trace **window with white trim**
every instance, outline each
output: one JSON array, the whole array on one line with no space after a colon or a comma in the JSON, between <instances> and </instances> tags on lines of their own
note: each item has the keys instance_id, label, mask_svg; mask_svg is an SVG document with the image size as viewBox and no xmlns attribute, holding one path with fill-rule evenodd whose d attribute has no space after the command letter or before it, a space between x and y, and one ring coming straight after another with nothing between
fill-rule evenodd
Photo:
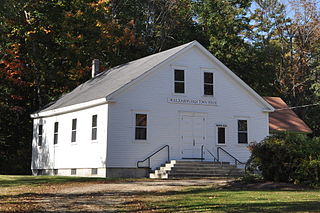
<instances>
[{"instance_id":1,"label":"window with white trim","mask_svg":"<svg viewBox=\"0 0 320 213\"><path fill-rule=\"evenodd\" d=\"M93 115L92 118L92 129L91 140L97 140L97 115Z\"/></svg>"},{"instance_id":2,"label":"window with white trim","mask_svg":"<svg viewBox=\"0 0 320 213\"><path fill-rule=\"evenodd\" d=\"M54 124L54 144L58 144L58 134L59 124L60 123L56 122Z\"/></svg>"},{"instance_id":3,"label":"window with white trim","mask_svg":"<svg viewBox=\"0 0 320 213\"><path fill-rule=\"evenodd\" d=\"M184 94L185 92L185 71L181 69L174 69L174 93L180 94Z\"/></svg>"},{"instance_id":4,"label":"window with white trim","mask_svg":"<svg viewBox=\"0 0 320 213\"><path fill-rule=\"evenodd\" d=\"M135 114L135 140L147 140L147 114L137 114L139 113Z\"/></svg>"},{"instance_id":5,"label":"window with white trim","mask_svg":"<svg viewBox=\"0 0 320 213\"><path fill-rule=\"evenodd\" d=\"M204 95L213 96L214 94L214 89L213 82L214 80L213 73L209 72L204 72Z\"/></svg>"},{"instance_id":6,"label":"window with white trim","mask_svg":"<svg viewBox=\"0 0 320 213\"><path fill-rule=\"evenodd\" d=\"M77 170L74 168L72 169L71 170L71 175L76 175L77 174Z\"/></svg>"},{"instance_id":7,"label":"window with white trim","mask_svg":"<svg viewBox=\"0 0 320 213\"><path fill-rule=\"evenodd\" d=\"M238 120L238 143L241 144L247 144L248 142L248 124L247 120Z\"/></svg>"},{"instance_id":8,"label":"window with white trim","mask_svg":"<svg viewBox=\"0 0 320 213\"><path fill-rule=\"evenodd\" d=\"M43 138L43 126L41 123L38 127L38 146L42 146Z\"/></svg>"},{"instance_id":9,"label":"window with white trim","mask_svg":"<svg viewBox=\"0 0 320 213\"><path fill-rule=\"evenodd\" d=\"M72 129L71 142L76 142L76 135L77 123L77 119L72 119Z\"/></svg>"},{"instance_id":10,"label":"window with white trim","mask_svg":"<svg viewBox=\"0 0 320 213\"><path fill-rule=\"evenodd\" d=\"M219 144L223 144L223 146L226 142L226 138L225 136L226 132L226 128L224 127L218 126L217 129L217 137L218 141L216 142Z\"/></svg>"},{"instance_id":11,"label":"window with white trim","mask_svg":"<svg viewBox=\"0 0 320 213\"><path fill-rule=\"evenodd\" d=\"M97 175L98 173L98 169L96 168L92 168L91 171L91 175Z\"/></svg>"}]
</instances>

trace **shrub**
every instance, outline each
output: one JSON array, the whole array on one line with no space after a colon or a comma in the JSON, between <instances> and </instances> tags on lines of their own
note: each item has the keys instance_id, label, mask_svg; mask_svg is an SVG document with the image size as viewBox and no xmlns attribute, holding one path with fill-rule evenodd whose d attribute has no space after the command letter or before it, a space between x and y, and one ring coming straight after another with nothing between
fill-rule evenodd
<instances>
[{"instance_id":1,"label":"shrub","mask_svg":"<svg viewBox=\"0 0 320 213\"><path fill-rule=\"evenodd\" d=\"M268 137L260 143L255 143L250 145L250 149L252 153L250 160L249 159L248 171L253 171L254 168L258 168L261 172L262 176L267 180L287 182L298 183L303 183L311 185L319 185L320 159L320 138L310 138L303 134L285 133L278 134Z\"/></svg>"}]
</instances>

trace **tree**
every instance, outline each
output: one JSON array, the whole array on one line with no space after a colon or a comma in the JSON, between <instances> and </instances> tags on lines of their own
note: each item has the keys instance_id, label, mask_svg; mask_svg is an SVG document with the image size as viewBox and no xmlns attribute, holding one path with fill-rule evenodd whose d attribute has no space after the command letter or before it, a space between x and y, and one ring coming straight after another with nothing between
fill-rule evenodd
<instances>
[{"instance_id":1,"label":"tree","mask_svg":"<svg viewBox=\"0 0 320 213\"><path fill-rule=\"evenodd\" d=\"M102 69L118 65L176 45L191 38L183 34L193 28L190 2L186 0L167 1L161 0L156 1L62 0L35 1L29 0L4 0L0 7L0 74L1 88L0 107L1 116L0 139L1 157L0 173L26 173L30 167L32 131L32 123L29 115L86 80L91 76L90 68L92 58L98 58L103 62ZM21 162L21 167L17 166L16 161Z\"/></svg>"},{"instance_id":2,"label":"tree","mask_svg":"<svg viewBox=\"0 0 320 213\"><path fill-rule=\"evenodd\" d=\"M240 77L249 81L250 86L253 78L251 75L250 63L248 60L248 56L250 56L252 50L249 44L246 43L242 34L248 30L249 30L249 25L248 10L252 0L233 1L207 0L199 0L194 2L195 11L197 24L201 27L205 38L203 43L209 50L212 53L232 70L237 73Z\"/></svg>"},{"instance_id":3,"label":"tree","mask_svg":"<svg viewBox=\"0 0 320 213\"><path fill-rule=\"evenodd\" d=\"M307 104L311 104L319 102L318 88L319 82L319 44L320 33L319 10L315 2L311 0L301 0L290 3L294 9L294 15L290 18L286 18L284 6L275 0L257 0L259 7L252 16L255 21L254 27L255 31L250 38L254 46L263 57L260 65L262 69L270 71L270 79L269 84L273 86L274 90L273 94L282 96L291 106L299 106ZM320 109L315 107L313 108L299 108L295 111L315 130L315 134L319 134L319 125L316 121L318 117L316 111Z\"/></svg>"}]
</instances>

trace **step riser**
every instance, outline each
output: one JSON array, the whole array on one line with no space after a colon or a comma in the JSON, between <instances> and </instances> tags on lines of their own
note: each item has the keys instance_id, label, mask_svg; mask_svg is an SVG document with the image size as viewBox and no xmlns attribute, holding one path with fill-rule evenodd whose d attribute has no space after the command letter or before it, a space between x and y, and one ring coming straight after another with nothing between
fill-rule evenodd
<instances>
[{"instance_id":1,"label":"step riser","mask_svg":"<svg viewBox=\"0 0 320 213\"><path fill-rule=\"evenodd\" d=\"M171 171L167 171L168 174L168 172L173 173L228 173L232 172L237 173L241 173L244 171L238 170L169 170Z\"/></svg>"},{"instance_id":2,"label":"step riser","mask_svg":"<svg viewBox=\"0 0 320 213\"><path fill-rule=\"evenodd\" d=\"M173 172L169 171L165 173L163 173L155 172L154 174L159 176L167 174L174 175L205 175L213 175L211 176L220 175L242 175L243 173L244 172L236 171L216 171L208 172L210 171L194 172Z\"/></svg>"},{"instance_id":3,"label":"step riser","mask_svg":"<svg viewBox=\"0 0 320 213\"><path fill-rule=\"evenodd\" d=\"M238 168L234 165L230 165L229 163L212 162L190 161L182 161L172 160L165 164L153 173L150 174L150 178L180 178L187 177L191 178L212 177L238 177L242 175L244 170Z\"/></svg>"},{"instance_id":4,"label":"step riser","mask_svg":"<svg viewBox=\"0 0 320 213\"><path fill-rule=\"evenodd\" d=\"M231 169L236 168L238 167L232 166L192 166L180 165L176 165L172 168L185 168L200 169L217 169L224 168Z\"/></svg>"},{"instance_id":5,"label":"step riser","mask_svg":"<svg viewBox=\"0 0 320 213\"><path fill-rule=\"evenodd\" d=\"M178 165L230 165L230 163L221 163L205 162L185 162L181 163L183 162L179 163L181 162L177 162L173 164Z\"/></svg>"},{"instance_id":6,"label":"step riser","mask_svg":"<svg viewBox=\"0 0 320 213\"><path fill-rule=\"evenodd\" d=\"M166 177L158 177L164 179L179 178L211 178L215 177L224 178L237 178L240 176L236 175L232 176L233 175L218 175L214 176L210 175L206 176L202 175L204 176L170 176L170 175Z\"/></svg>"}]
</instances>

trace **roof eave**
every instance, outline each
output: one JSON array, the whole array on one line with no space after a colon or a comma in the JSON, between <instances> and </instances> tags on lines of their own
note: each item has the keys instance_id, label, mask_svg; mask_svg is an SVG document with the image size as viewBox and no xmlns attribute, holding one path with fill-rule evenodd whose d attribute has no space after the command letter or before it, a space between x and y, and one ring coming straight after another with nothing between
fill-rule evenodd
<instances>
[{"instance_id":1,"label":"roof eave","mask_svg":"<svg viewBox=\"0 0 320 213\"><path fill-rule=\"evenodd\" d=\"M76 111L85 109L105 104L111 103L114 102L110 100L106 100L106 98L102 98L82 103L64 107L46 111L42 111L35 113L31 114L30 117L34 119L38 118L47 117L63 114Z\"/></svg>"}]
</instances>

